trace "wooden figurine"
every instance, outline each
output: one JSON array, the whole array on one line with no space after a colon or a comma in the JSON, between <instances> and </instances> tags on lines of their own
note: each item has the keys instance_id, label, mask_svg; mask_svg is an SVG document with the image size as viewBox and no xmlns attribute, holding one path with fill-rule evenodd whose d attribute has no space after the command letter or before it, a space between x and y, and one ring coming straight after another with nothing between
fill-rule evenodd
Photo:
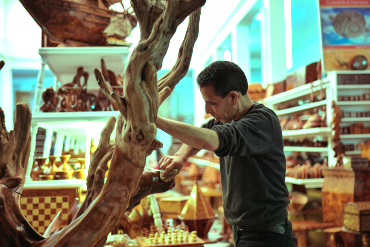
<instances>
[{"instance_id":1,"label":"wooden figurine","mask_svg":"<svg viewBox=\"0 0 370 247\"><path fill-rule=\"evenodd\" d=\"M58 98L54 91L53 87L47 87L42 94L42 98L44 103L41 105L40 110L43 112L55 112L58 102Z\"/></svg>"},{"instance_id":2,"label":"wooden figurine","mask_svg":"<svg viewBox=\"0 0 370 247\"><path fill-rule=\"evenodd\" d=\"M332 134L333 139L341 140L340 139L340 132L341 114L341 110L339 106L338 106L334 100L331 102L332 112L332 116L331 127L333 131L333 136Z\"/></svg>"}]
</instances>

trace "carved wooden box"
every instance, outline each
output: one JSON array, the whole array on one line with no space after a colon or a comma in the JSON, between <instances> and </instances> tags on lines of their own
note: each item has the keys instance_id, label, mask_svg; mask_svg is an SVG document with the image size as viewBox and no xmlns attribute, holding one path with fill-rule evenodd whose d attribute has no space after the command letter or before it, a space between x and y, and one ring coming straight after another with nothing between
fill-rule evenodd
<instances>
[{"instance_id":1,"label":"carved wooden box","mask_svg":"<svg viewBox=\"0 0 370 247\"><path fill-rule=\"evenodd\" d=\"M158 203L159 205L162 216L162 218L177 218L178 215L180 215L181 211L189 197L187 196L182 196L180 197L173 197L160 199Z\"/></svg>"},{"instance_id":2,"label":"carved wooden box","mask_svg":"<svg viewBox=\"0 0 370 247\"><path fill-rule=\"evenodd\" d=\"M369 232L370 230L370 201L365 201L363 202L351 202L347 203L344 207L344 217L343 226L350 230L361 232Z\"/></svg>"}]
</instances>

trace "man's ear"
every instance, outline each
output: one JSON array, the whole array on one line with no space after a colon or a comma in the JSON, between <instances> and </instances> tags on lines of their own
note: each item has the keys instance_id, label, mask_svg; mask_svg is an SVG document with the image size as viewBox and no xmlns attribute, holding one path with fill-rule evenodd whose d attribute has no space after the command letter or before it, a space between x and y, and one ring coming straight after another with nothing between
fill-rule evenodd
<instances>
[{"instance_id":1,"label":"man's ear","mask_svg":"<svg viewBox=\"0 0 370 247\"><path fill-rule=\"evenodd\" d=\"M231 98L232 105L236 105L236 104L238 100L238 93L237 95L236 91L231 91L229 94Z\"/></svg>"}]
</instances>

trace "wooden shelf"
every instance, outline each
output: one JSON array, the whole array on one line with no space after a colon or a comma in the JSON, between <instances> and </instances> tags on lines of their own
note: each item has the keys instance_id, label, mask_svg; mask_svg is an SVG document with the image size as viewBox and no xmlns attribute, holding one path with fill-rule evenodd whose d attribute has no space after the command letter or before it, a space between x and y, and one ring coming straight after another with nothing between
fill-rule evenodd
<instances>
[{"instance_id":1,"label":"wooden shelf","mask_svg":"<svg viewBox=\"0 0 370 247\"><path fill-rule=\"evenodd\" d=\"M282 131L283 137L299 137L301 138L306 137L310 137L326 135L330 133L331 133L331 128L327 127L322 127L320 128L301 129L297 130L288 130Z\"/></svg>"},{"instance_id":2,"label":"wooden shelf","mask_svg":"<svg viewBox=\"0 0 370 247\"><path fill-rule=\"evenodd\" d=\"M272 105L285 102L299 97L307 95L311 93L311 82L310 84L306 84L290 90L288 91L283 92L279 94L268 97L263 100L264 104ZM329 87L330 87L330 80L327 76L326 78L322 79L322 88L325 89ZM314 84L313 88L314 93L315 92L320 90L320 81L318 80L312 83Z\"/></svg>"},{"instance_id":3,"label":"wooden shelf","mask_svg":"<svg viewBox=\"0 0 370 247\"><path fill-rule=\"evenodd\" d=\"M343 134L345 135L340 135L340 138L343 139L370 139L370 134Z\"/></svg>"},{"instance_id":4,"label":"wooden shelf","mask_svg":"<svg viewBox=\"0 0 370 247\"><path fill-rule=\"evenodd\" d=\"M278 116L285 115L310 109L325 105L327 104L327 101L325 100L321 100L323 101L320 101L303 105L301 106L292 107L287 109L280 110L276 110L275 112Z\"/></svg>"},{"instance_id":5,"label":"wooden shelf","mask_svg":"<svg viewBox=\"0 0 370 247\"><path fill-rule=\"evenodd\" d=\"M354 118L350 117L352 118L343 118L342 117L341 122L370 122L370 117L352 117Z\"/></svg>"},{"instance_id":6,"label":"wooden shelf","mask_svg":"<svg viewBox=\"0 0 370 247\"><path fill-rule=\"evenodd\" d=\"M328 152L328 147L311 147L295 146L284 146L284 151L288 151L305 152Z\"/></svg>"},{"instance_id":7,"label":"wooden shelf","mask_svg":"<svg viewBox=\"0 0 370 247\"><path fill-rule=\"evenodd\" d=\"M307 188L321 188L323 184L324 180L324 178L320 178L304 179L297 179L289 177L286 177L285 179L285 183L301 185L303 185Z\"/></svg>"},{"instance_id":8,"label":"wooden shelf","mask_svg":"<svg viewBox=\"0 0 370 247\"><path fill-rule=\"evenodd\" d=\"M370 101L339 101L338 100L337 105L344 106L350 106L365 105L370 105Z\"/></svg>"},{"instance_id":9,"label":"wooden shelf","mask_svg":"<svg viewBox=\"0 0 370 247\"><path fill-rule=\"evenodd\" d=\"M351 89L370 89L370 84L363 84L359 85L338 85L337 88L340 89L346 90Z\"/></svg>"}]
</instances>

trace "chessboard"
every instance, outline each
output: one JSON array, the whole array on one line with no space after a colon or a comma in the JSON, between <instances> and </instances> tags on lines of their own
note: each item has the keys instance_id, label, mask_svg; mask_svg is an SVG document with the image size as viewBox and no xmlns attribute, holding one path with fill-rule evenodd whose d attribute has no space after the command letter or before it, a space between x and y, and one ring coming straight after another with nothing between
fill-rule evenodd
<instances>
[{"instance_id":1,"label":"chessboard","mask_svg":"<svg viewBox=\"0 0 370 247\"><path fill-rule=\"evenodd\" d=\"M69 201L69 196L40 196L38 197L20 197L20 204L21 210L23 214L29 222L33 228L41 234L43 234L52 221L60 210L62 213L61 215L63 219L62 224L62 229L68 225Z\"/></svg>"},{"instance_id":2,"label":"chessboard","mask_svg":"<svg viewBox=\"0 0 370 247\"><path fill-rule=\"evenodd\" d=\"M140 236L136 238L139 246L142 247L164 247L171 246L175 247L176 246L180 247L197 246L201 247L204 246L204 241L200 238L197 236L195 231L193 232L189 235L189 231L179 231L175 230L174 232L167 232L167 235L164 231L159 234L160 233L151 234L147 237L144 237Z\"/></svg>"}]
</instances>

